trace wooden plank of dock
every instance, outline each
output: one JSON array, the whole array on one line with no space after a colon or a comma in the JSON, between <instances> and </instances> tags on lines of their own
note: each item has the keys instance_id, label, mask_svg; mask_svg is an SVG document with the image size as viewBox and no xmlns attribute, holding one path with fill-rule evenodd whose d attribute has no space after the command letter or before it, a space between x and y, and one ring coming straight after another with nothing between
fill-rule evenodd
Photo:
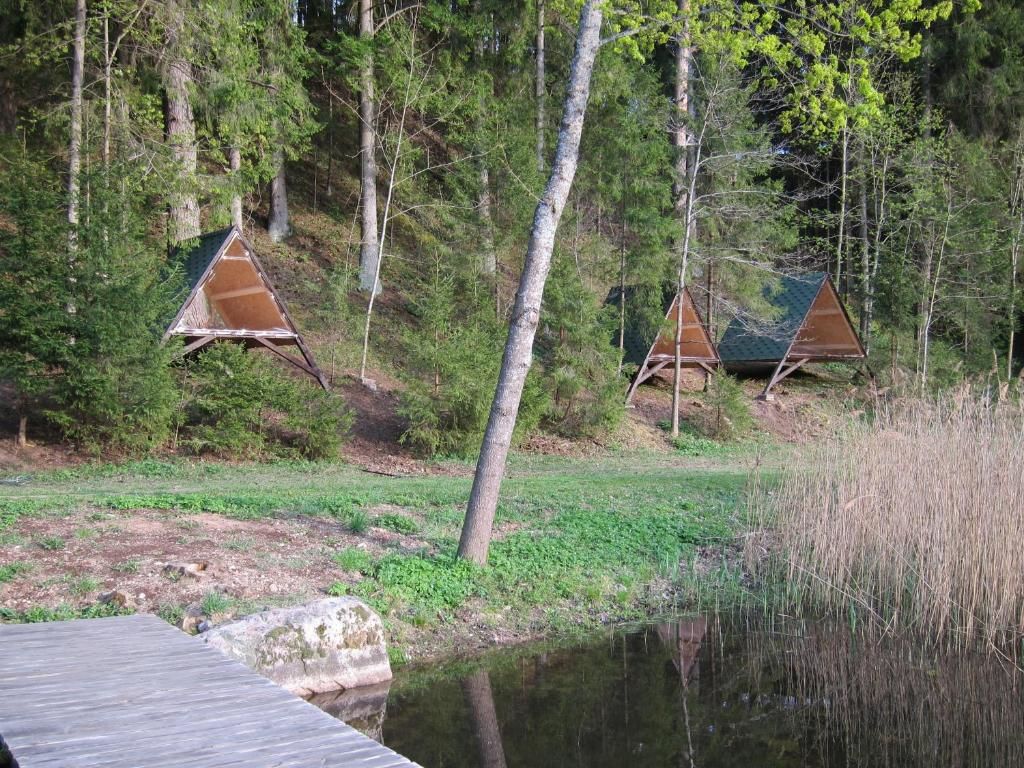
<instances>
[{"instance_id":1,"label":"wooden plank of dock","mask_svg":"<svg viewBox=\"0 0 1024 768\"><path fill-rule=\"evenodd\" d=\"M24 625L0 625L0 732L21 768L52 768L59 766L118 768L159 768L186 765L259 768L406 768L415 764L153 615L131 616Z\"/></svg>"}]
</instances>

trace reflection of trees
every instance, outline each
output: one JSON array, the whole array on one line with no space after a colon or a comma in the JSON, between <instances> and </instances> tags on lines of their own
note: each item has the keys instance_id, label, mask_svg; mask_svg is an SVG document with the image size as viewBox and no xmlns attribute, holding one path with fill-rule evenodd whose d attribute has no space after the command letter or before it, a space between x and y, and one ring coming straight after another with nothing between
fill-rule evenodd
<instances>
[{"instance_id":1,"label":"reflection of trees","mask_svg":"<svg viewBox=\"0 0 1024 768\"><path fill-rule=\"evenodd\" d=\"M671 651L673 663L679 673L681 680L685 686L691 678L699 675L698 661L703 640L707 632L708 622L704 616L655 625L659 639Z\"/></svg>"},{"instance_id":2,"label":"reflection of trees","mask_svg":"<svg viewBox=\"0 0 1024 768\"><path fill-rule=\"evenodd\" d=\"M1024 689L1024 676L995 655L932 651L910 640L850 631L847 627L812 624L778 633L750 634L750 651L761 669L779 668L791 701L797 702L806 724L823 739L828 738L841 746L849 763L884 768L955 766L962 768L1024 765Z\"/></svg>"},{"instance_id":3,"label":"reflection of trees","mask_svg":"<svg viewBox=\"0 0 1024 768\"><path fill-rule=\"evenodd\" d=\"M492 691L489 673L486 669L480 669L462 679L461 684L472 721L473 731L477 742L481 763L484 768L506 768L506 761Z\"/></svg>"}]
</instances>

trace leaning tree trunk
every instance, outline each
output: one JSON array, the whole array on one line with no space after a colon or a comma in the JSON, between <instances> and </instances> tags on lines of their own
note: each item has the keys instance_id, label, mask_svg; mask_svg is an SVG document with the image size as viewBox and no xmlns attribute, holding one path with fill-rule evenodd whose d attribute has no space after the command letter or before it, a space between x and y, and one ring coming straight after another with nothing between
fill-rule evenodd
<instances>
[{"instance_id":1,"label":"leaning tree trunk","mask_svg":"<svg viewBox=\"0 0 1024 768\"><path fill-rule=\"evenodd\" d=\"M546 100L545 41L544 27L545 23L545 0L537 0L536 60L535 87L536 109L536 159L538 171L543 173L545 166L545 135L546 113Z\"/></svg>"},{"instance_id":2,"label":"leaning tree trunk","mask_svg":"<svg viewBox=\"0 0 1024 768\"><path fill-rule=\"evenodd\" d=\"M361 192L360 214L361 222L360 273L359 280L360 290L376 294L380 291L378 262L380 258L378 236L376 179L377 175L376 156L376 106L374 100L374 67L372 54L369 54L360 71L359 115L360 129ZM360 39L369 42L374 39L373 0L360 0Z\"/></svg>"},{"instance_id":3,"label":"leaning tree trunk","mask_svg":"<svg viewBox=\"0 0 1024 768\"><path fill-rule=\"evenodd\" d=\"M73 48L71 108L67 190L68 200L67 219L71 227L69 231L70 244L73 249L76 243L76 227L79 221L80 175L82 134L83 92L86 25L86 0L76 0L75 15L75 34Z\"/></svg>"},{"instance_id":4,"label":"leaning tree trunk","mask_svg":"<svg viewBox=\"0 0 1024 768\"><path fill-rule=\"evenodd\" d=\"M241 232L243 228L243 214L242 197L239 191L240 180L239 179L241 168L241 153L240 148L236 145L229 147L229 157L231 176L231 182L234 188L231 200L231 216L232 224Z\"/></svg>"},{"instance_id":5,"label":"leaning tree trunk","mask_svg":"<svg viewBox=\"0 0 1024 768\"><path fill-rule=\"evenodd\" d=\"M671 432L672 437L678 437L681 383L682 375L681 357L683 330L683 295L686 285L686 277L693 225L692 209L695 169L689 168L690 136L687 122L689 114L689 89L693 51L689 35L687 17L690 4L689 0L678 0L678 10L685 23L677 40L675 92L676 110L676 124L673 138L677 153L676 160L675 203L677 215L681 216L684 229L679 265L676 302L677 312L674 345L674 357Z\"/></svg>"},{"instance_id":6,"label":"leaning tree trunk","mask_svg":"<svg viewBox=\"0 0 1024 768\"><path fill-rule=\"evenodd\" d=\"M545 283L550 267L556 231L570 191L578 163L579 148L595 59L599 47L602 16L602 0L587 0L581 12L578 34L554 161L545 191L537 205L518 291L510 320L510 326L496 390L482 444L459 546L458 555L482 565L486 562L498 496L525 381L531 365L533 343L539 318Z\"/></svg>"},{"instance_id":7,"label":"leaning tree trunk","mask_svg":"<svg viewBox=\"0 0 1024 768\"><path fill-rule=\"evenodd\" d=\"M279 148L275 150L273 161L277 171L271 182L271 191L268 224L268 232L272 242L281 242L289 235L290 230L286 183L285 159L283 149Z\"/></svg>"},{"instance_id":8,"label":"leaning tree trunk","mask_svg":"<svg viewBox=\"0 0 1024 768\"><path fill-rule=\"evenodd\" d=\"M172 53L163 73L163 77L167 100L165 117L167 141L172 150L176 166L176 177L170 197L170 233L174 242L180 242L200 236L200 212L195 187L197 168L197 150L195 126L189 90L193 83L193 74L191 62L183 55L184 13L180 0L176 0L168 5L170 20L167 31L167 49Z\"/></svg>"}]
</instances>

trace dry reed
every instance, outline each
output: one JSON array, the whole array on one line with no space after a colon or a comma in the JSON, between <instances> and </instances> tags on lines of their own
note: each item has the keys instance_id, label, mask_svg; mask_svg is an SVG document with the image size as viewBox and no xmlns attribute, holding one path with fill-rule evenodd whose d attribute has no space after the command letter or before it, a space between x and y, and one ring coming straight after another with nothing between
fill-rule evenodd
<instances>
[{"instance_id":1,"label":"dry reed","mask_svg":"<svg viewBox=\"0 0 1024 768\"><path fill-rule=\"evenodd\" d=\"M780 482L760 498L762 520L778 536L789 600L834 610L844 615L872 617L888 628L924 630L930 636L964 646L981 639L997 647L1024 634L1024 434L1024 411L1018 406L962 395L931 402L919 402L878 415L871 425L860 425L822 446L806 464L786 470Z\"/></svg>"}]
</instances>

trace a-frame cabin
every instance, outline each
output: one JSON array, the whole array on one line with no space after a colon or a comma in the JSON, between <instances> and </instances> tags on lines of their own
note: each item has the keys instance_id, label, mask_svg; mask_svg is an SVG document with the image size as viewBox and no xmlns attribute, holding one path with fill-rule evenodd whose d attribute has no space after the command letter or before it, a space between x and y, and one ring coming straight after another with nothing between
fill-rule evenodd
<instances>
[{"instance_id":1,"label":"a-frame cabin","mask_svg":"<svg viewBox=\"0 0 1024 768\"><path fill-rule=\"evenodd\" d=\"M329 384L298 331L282 300L273 287L252 246L235 227L203 234L189 251L176 250L171 257L181 262L189 291L186 299L164 334L164 339L174 336L185 337L184 355L217 340L229 340L268 350L316 379L325 390ZM296 347L302 359L285 351L286 347Z\"/></svg>"},{"instance_id":2,"label":"a-frame cabin","mask_svg":"<svg viewBox=\"0 0 1024 768\"><path fill-rule=\"evenodd\" d=\"M780 311L780 317L768 327L749 328L740 318L733 318L718 345L718 352L722 363L727 369L736 371L769 368L773 371L761 397L769 400L774 386L807 363L836 361L853 362L865 360L866 352L832 281L826 273L810 273L802 275L781 277L778 291L766 292L766 299Z\"/></svg>"},{"instance_id":3,"label":"a-frame cabin","mask_svg":"<svg viewBox=\"0 0 1024 768\"><path fill-rule=\"evenodd\" d=\"M662 315L653 321L629 306L631 297L638 291L636 287L626 286L622 330L622 342L624 362L636 365L637 369L627 393L626 404L630 403L638 387L669 366L675 366L675 333L677 314L680 308L679 296L682 296L683 329L680 348L680 365L686 368L698 368L710 373L718 363L717 351L688 288L684 288L681 294L665 291L662 303ZM622 307L622 293L616 289L609 295L607 303Z\"/></svg>"}]
</instances>

